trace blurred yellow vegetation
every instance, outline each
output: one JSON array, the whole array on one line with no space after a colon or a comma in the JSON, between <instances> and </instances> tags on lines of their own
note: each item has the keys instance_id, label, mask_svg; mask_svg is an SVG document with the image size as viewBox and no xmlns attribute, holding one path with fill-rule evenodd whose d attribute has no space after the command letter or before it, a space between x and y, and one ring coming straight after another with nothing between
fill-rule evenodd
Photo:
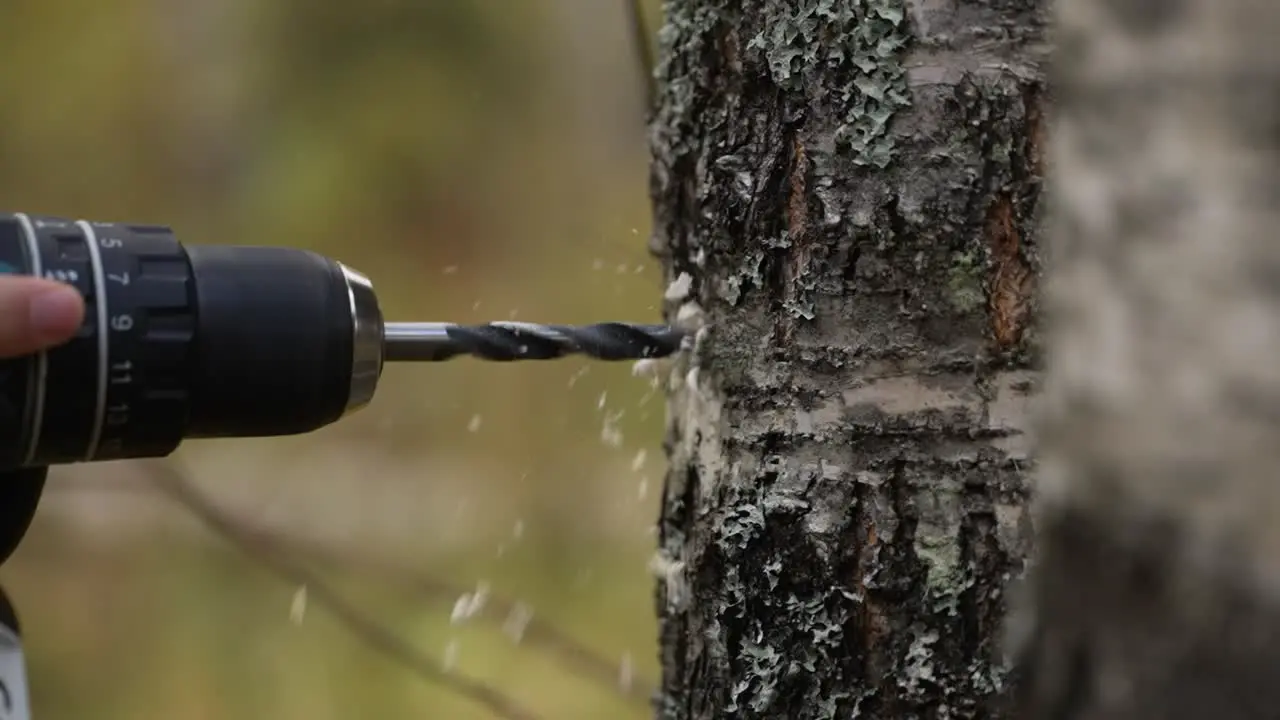
<instances>
[{"instance_id":1,"label":"blurred yellow vegetation","mask_svg":"<svg viewBox=\"0 0 1280 720\"><path fill-rule=\"evenodd\" d=\"M512 318L572 323L609 319L659 322L660 272L646 250L649 226L643 109L621 4L582 0L322 3L191 0L13 0L0 21L0 196L9 210L171 225L186 243L276 244L315 249L371 275L390 319L473 321ZM662 477L662 396L627 366L568 361L506 365L457 360L439 366L389 367L374 405L346 421L307 437L189 444L179 454L195 484L248 526L299 542L333 585L399 637L545 718L643 718L650 709L618 687L658 677L649 559ZM24 622L37 719L254 718L493 718L492 713L378 653L314 602L299 612L301 591L144 489L137 464L124 463L57 470L32 533L2 574ZM480 586L520 604L619 671L615 684L581 676L533 644L513 641L500 622L451 623L455 596Z\"/></svg>"}]
</instances>

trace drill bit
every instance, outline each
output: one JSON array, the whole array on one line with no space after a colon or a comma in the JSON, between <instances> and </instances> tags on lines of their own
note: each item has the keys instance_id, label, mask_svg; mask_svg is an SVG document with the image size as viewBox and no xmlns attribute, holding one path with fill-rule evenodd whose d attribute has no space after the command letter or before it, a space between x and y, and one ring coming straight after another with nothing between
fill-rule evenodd
<instances>
[{"instance_id":1,"label":"drill bit","mask_svg":"<svg viewBox=\"0 0 1280 720\"><path fill-rule=\"evenodd\" d=\"M460 355L469 355L492 361L541 360L557 359L573 354L582 354L596 359L609 361L665 357L680 350L683 333L668 326L619 323L603 323L584 326L549 325L511 322L494 322L481 325L460 325L448 323L386 323L384 331L384 358L386 362L409 361L444 361Z\"/></svg>"}]
</instances>

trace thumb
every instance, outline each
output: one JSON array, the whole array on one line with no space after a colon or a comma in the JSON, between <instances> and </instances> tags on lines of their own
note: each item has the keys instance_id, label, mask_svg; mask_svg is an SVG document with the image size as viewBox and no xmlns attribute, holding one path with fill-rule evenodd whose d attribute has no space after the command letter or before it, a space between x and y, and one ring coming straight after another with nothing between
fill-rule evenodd
<instances>
[{"instance_id":1,"label":"thumb","mask_svg":"<svg viewBox=\"0 0 1280 720\"><path fill-rule=\"evenodd\" d=\"M0 358L14 357L33 353L62 343L70 339L80 327L85 313L84 302L78 290L66 284L32 277L0 277Z\"/></svg>"}]
</instances>

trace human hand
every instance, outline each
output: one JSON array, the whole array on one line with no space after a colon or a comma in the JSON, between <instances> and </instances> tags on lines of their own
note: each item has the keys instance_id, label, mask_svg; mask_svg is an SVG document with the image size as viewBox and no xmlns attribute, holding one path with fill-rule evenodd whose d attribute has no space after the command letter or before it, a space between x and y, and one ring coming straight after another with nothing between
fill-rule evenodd
<instances>
[{"instance_id":1,"label":"human hand","mask_svg":"<svg viewBox=\"0 0 1280 720\"><path fill-rule=\"evenodd\" d=\"M0 276L0 358L10 358L29 354L62 344L71 338L80 328L85 312L85 304L78 290L63 283L26 276Z\"/></svg>"}]
</instances>

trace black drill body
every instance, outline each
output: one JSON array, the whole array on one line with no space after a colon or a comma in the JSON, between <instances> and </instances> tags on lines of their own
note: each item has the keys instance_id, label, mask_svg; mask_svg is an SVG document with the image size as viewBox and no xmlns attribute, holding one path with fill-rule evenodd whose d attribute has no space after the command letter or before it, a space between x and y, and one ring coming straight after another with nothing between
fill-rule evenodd
<instances>
[{"instance_id":1,"label":"black drill body","mask_svg":"<svg viewBox=\"0 0 1280 720\"><path fill-rule=\"evenodd\" d=\"M85 222L19 215L0 215L0 263L12 272L42 276L75 285L85 298L86 316L80 332L68 343L45 353L0 362L0 469L169 455L185 438L287 435L311 431L335 421L345 410L351 371L353 327L345 278L339 264L308 251L279 248L180 245L168 228Z\"/></svg>"}]
</instances>

